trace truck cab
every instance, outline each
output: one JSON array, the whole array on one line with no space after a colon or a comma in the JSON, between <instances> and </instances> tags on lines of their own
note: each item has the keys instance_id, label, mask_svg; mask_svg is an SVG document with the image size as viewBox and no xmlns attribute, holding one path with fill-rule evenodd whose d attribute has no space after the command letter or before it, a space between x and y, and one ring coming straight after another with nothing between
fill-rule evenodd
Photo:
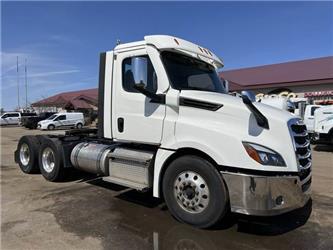
<instances>
[{"instance_id":1,"label":"truck cab","mask_svg":"<svg viewBox=\"0 0 333 250\"><path fill-rule=\"evenodd\" d=\"M333 144L333 105L327 105L329 106L324 106L315 110L314 115L314 142L319 143L324 143Z\"/></svg>"},{"instance_id":2,"label":"truck cab","mask_svg":"<svg viewBox=\"0 0 333 250\"><path fill-rule=\"evenodd\" d=\"M314 124L315 115L314 115L316 110L322 107L322 105L312 105L308 104L310 105L306 105L304 113L304 122L306 126L308 131L312 134L314 132L314 128L315 122Z\"/></svg>"},{"instance_id":3,"label":"truck cab","mask_svg":"<svg viewBox=\"0 0 333 250\"><path fill-rule=\"evenodd\" d=\"M246 95L239 97L228 95L225 82L222 82L217 73L223 65L223 61L208 49L177 37L159 35L145 36L143 41L117 45L113 50L101 54L100 61L98 124L96 135L91 135L93 131L77 131L69 133L64 137L55 138L39 137L38 167L45 178L51 181L57 180L63 169L72 167L103 176L103 180L140 190L152 190L154 197L164 199L171 213L180 221L202 228L209 227L219 222L230 210L239 213L263 216L281 214L303 206L310 199L311 173L311 152L306 128L302 121L288 112L256 102ZM25 138L20 141L15 155L16 160L24 172L31 172L35 167L26 158L25 153L34 153L29 148L29 140Z\"/></svg>"}]
</instances>

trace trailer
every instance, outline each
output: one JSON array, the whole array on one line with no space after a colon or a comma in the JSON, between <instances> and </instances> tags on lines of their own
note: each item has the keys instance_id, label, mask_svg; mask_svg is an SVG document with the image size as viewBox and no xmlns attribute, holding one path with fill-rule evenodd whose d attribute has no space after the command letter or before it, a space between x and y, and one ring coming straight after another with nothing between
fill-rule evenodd
<instances>
[{"instance_id":1,"label":"trailer","mask_svg":"<svg viewBox=\"0 0 333 250\"><path fill-rule=\"evenodd\" d=\"M69 131L64 135L23 136L19 141L15 156L16 161L24 173L40 172L47 181L57 181L64 177L68 168L74 168L101 176L104 181L114 183L142 191L152 190L153 196L164 200L171 214L180 221L201 228L211 227L217 223L231 211L249 215L268 216L281 214L304 206L310 198L311 186L311 150L306 128L301 120L287 112L254 101L245 94L240 97L231 96L227 92L227 82L220 79L216 71L223 67L223 62L212 52L208 49L177 37L158 35L144 36L144 41L119 44L113 50L100 54L98 113L98 129L81 129Z\"/></svg>"}]
</instances>

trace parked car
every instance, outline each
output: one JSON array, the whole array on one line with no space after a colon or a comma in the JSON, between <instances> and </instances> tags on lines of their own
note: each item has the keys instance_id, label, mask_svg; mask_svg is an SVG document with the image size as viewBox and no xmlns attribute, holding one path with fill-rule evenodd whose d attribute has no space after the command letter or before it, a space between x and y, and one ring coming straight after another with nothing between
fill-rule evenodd
<instances>
[{"instance_id":1,"label":"parked car","mask_svg":"<svg viewBox=\"0 0 333 250\"><path fill-rule=\"evenodd\" d=\"M16 125L20 124L22 118L25 117L30 117L37 116L37 114L35 113L29 113L11 112L7 112L3 114L0 119L0 125Z\"/></svg>"},{"instance_id":2,"label":"parked car","mask_svg":"<svg viewBox=\"0 0 333 250\"><path fill-rule=\"evenodd\" d=\"M21 121L21 125L27 128L32 129L37 129L38 123L40 121L45 120L51 116L55 114L55 112L43 112L38 115L39 116L26 117L22 117Z\"/></svg>"},{"instance_id":3,"label":"parked car","mask_svg":"<svg viewBox=\"0 0 333 250\"><path fill-rule=\"evenodd\" d=\"M83 127L84 123L84 117L83 113L78 112L72 113L57 113L44 120L38 122L38 128L44 130L53 130L57 128L77 128L79 129Z\"/></svg>"}]
</instances>

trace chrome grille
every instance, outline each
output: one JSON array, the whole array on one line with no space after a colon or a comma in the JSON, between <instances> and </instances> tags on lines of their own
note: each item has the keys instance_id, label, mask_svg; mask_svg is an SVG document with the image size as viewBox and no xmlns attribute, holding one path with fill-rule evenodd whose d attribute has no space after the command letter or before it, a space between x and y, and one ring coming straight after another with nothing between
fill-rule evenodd
<instances>
[{"instance_id":1,"label":"chrome grille","mask_svg":"<svg viewBox=\"0 0 333 250\"><path fill-rule=\"evenodd\" d=\"M301 181L307 178L311 172L312 161L311 154L311 150L309 136L307 132L306 126L304 124L301 120L293 120L293 122L288 126L290 126L290 130L294 141L296 158L297 158L299 169L299 174Z\"/></svg>"}]
</instances>

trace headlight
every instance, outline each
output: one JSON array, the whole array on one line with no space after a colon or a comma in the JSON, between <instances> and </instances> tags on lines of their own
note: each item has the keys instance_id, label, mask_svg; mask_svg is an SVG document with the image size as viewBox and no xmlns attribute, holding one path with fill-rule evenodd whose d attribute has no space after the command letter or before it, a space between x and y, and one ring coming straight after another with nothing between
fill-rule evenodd
<instances>
[{"instance_id":1,"label":"headlight","mask_svg":"<svg viewBox=\"0 0 333 250\"><path fill-rule=\"evenodd\" d=\"M280 167L285 166L286 166L285 162L280 154L270 149L260 145L247 142L243 142L243 145L246 150L246 151L250 157L259 163L263 165L280 166Z\"/></svg>"}]
</instances>

